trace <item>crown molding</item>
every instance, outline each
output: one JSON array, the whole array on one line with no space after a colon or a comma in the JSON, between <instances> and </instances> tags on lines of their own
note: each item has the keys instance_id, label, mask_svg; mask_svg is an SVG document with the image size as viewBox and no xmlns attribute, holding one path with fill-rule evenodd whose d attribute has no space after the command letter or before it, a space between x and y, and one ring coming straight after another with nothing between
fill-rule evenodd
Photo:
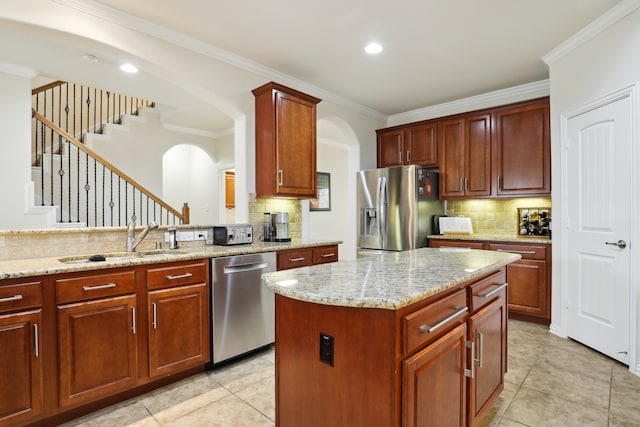
<instances>
[{"instance_id":1,"label":"crown molding","mask_svg":"<svg viewBox=\"0 0 640 427\"><path fill-rule=\"evenodd\" d=\"M624 0L619 3L555 48L543 56L542 60L549 66L558 61L583 44L601 33L640 7L640 0Z\"/></svg>"},{"instance_id":2,"label":"crown molding","mask_svg":"<svg viewBox=\"0 0 640 427\"><path fill-rule=\"evenodd\" d=\"M387 126L393 126L455 114L486 108L497 106L530 99L548 96L550 92L549 79L491 92L450 102L444 103L390 116L387 121Z\"/></svg>"},{"instance_id":3,"label":"crown molding","mask_svg":"<svg viewBox=\"0 0 640 427\"><path fill-rule=\"evenodd\" d=\"M325 100L351 109L378 120L386 120L387 115L368 107L303 81L274 69L267 67L243 57L210 44L157 24L122 12L92 0L52 0L57 3L139 33L147 35L197 53L220 61L253 73L270 81L277 81L283 85L290 86Z\"/></svg>"}]
</instances>

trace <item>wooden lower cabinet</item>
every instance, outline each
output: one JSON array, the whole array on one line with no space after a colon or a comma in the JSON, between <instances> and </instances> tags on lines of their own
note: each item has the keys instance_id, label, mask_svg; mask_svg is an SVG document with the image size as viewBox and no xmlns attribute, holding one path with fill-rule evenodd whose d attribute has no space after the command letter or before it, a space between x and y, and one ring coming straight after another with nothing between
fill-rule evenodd
<instances>
[{"instance_id":1,"label":"wooden lower cabinet","mask_svg":"<svg viewBox=\"0 0 640 427\"><path fill-rule=\"evenodd\" d=\"M509 316L521 320L549 325L551 314L551 245L528 243L515 243L474 240L442 239L429 239L429 248L451 247L500 251L520 254L523 258L507 266L508 300Z\"/></svg>"},{"instance_id":2,"label":"wooden lower cabinet","mask_svg":"<svg viewBox=\"0 0 640 427\"><path fill-rule=\"evenodd\" d=\"M136 319L136 295L126 295L58 306L59 402L61 408L83 404L130 388L136 385L138 381L137 365L138 361L138 341Z\"/></svg>"},{"instance_id":3,"label":"wooden lower cabinet","mask_svg":"<svg viewBox=\"0 0 640 427\"><path fill-rule=\"evenodd\" d=\"M276 294L276 309L276 424L281 427L295 426L316 427L331 425L418 427L474 426L479 422L503 388L507 351L506 345L507 309L506 305L505 268L474 281L398 310L332 306L299 301ZM330 365L319 360L319 346L323 336L332 337L334 356Z\"/></svg>"},{"instance_id":4,"label":"wooden lower cabinet","mask_svg":"<svg viewBox=\"0 0 640 427\"><path fill-rule=\"evenodd\" d=\"M295 249L283 250L277 251L276 255L278 271L288 269L334 262L338 262L338 245L326 245L328 246L323 246Z\"/></svg>"},{"instance_id":5,"label":"wooden lower cabinet","mask_svg":"<svg viewBox=\"0 0 640 427\"><path fill-rule=\"evenodd\" d=\"M41 309L4 315L0 315L0 341L1 345L0 358L0 426L10 426L19 425L28 420L40 416L43 411L43 363L39 345L40 334L39 328L42 323ZM0 297L0 302L4 298Z\"/></svg>"},{"instance_id":6,"label":"wooden lower cabinet","mask_svg":"<svg viewBox=\"0 0 640 427\"><path fill-rule=\"evenodd\" d=\"M467 325L461 324L434 343L402 362L402 427L418 427L465 426L466 414L466 397L467 379L465 375L468 351L466 347Z\"/></svg>"}]
</instances>

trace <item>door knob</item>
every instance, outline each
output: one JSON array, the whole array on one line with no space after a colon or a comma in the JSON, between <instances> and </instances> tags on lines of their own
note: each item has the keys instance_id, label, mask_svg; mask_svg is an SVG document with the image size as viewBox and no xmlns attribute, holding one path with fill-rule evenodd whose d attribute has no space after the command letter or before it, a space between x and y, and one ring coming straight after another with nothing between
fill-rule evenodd
<instances>
[{"instance_id":1,"label":"door knob","mask_svg":"<svg viewBox=\"0 0 640 427\"><path fill-rule=\"evenodd\" d=\"M627 244L626 241L622 240L618 240L617 242L605 242L606 245L614 245L621 249L622 249L626 248Z\"/></svg>"}]
</instances>

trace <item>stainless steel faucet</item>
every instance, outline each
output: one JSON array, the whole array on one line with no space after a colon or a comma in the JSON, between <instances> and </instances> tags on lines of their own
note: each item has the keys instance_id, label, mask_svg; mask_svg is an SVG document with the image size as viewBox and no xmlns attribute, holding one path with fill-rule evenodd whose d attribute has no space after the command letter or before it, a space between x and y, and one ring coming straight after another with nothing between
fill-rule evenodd
<instances>
[{"instance_id":1,"label":"stainless steel faucet","mask_svg":"<svg viewBox=\"0 0 640 427\"><path fill-rule=\"evenodd\" d=\"M134 233L135 225L135 221L130 221L127 227L127 252L134 252L136 248L147 235L151 229L158 228L158 224L152 221L145 227L139 236L135 239Z\"/></svg>"}]
</instances>

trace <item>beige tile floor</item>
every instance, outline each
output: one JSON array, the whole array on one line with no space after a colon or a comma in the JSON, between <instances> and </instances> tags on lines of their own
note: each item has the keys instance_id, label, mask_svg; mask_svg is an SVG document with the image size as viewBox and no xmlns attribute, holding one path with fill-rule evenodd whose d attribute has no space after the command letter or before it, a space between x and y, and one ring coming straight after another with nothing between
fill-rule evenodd
<instances>
[{"instance_id":1,"label":"beige tile floor","mask_svg":"<svg viewBox=\"0 0 640 427\"><path fill-rule=\"evenodd\" d=\"M508 369L504 390L482 422L482 426L520 427L524 426L559 427L582 426L605 427L640 426L640 379L628 372L627 367L573 341L559 338L549 333L547 327L509 320L509 348ZM65 427L114 426L183 426L258 427L275 425L274 388L274 351L270 349L229 365L201 374L65 424Z\"/></svg>"}]
</instances>

